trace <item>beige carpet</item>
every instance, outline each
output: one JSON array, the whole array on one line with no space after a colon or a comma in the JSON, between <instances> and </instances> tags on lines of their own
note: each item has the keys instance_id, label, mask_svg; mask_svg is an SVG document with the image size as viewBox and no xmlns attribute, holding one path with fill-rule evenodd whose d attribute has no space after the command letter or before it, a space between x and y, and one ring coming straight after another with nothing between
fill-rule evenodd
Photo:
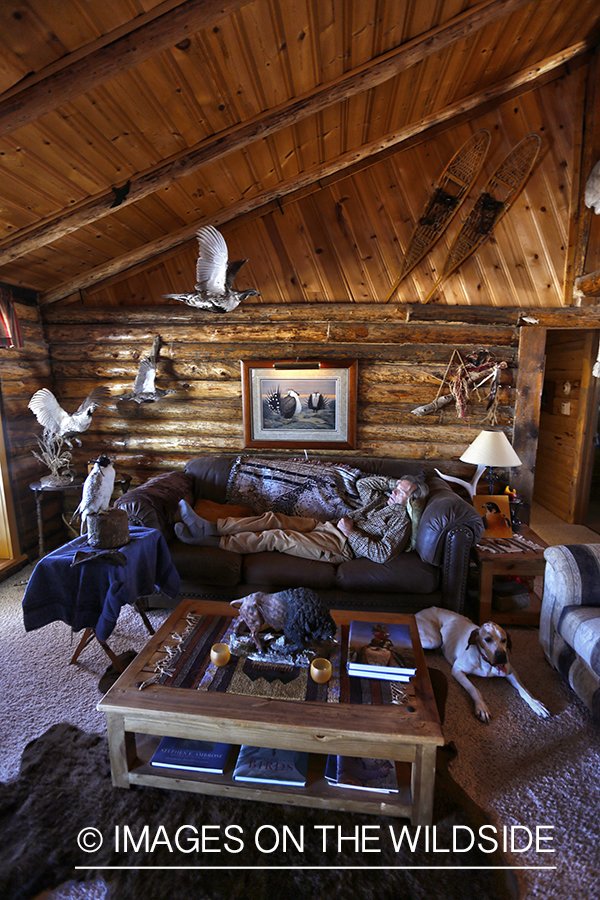
<instances>
[{"instance_id":1,"label":"beige carpet","mask_svg":"<svg viewBox=\"0 0 600 900\"><path fill-rule=\"evenodd\" d=\"M450 678L449 668L438 652L427 653L428 662L448 675L449 690L444 731L446 740L455 742L459 755L451 767L453 776L488 813L497 826L522 826L516 837L526 836L525 827L534 833L537 826L551 826L545 833L552 835L555 853L511 852L507 853L514 867L557 866L553 871L518 870L523 897L548 900L571 900L579 896L600 897L597 881L600 793L600 732L581 703L546 662L540 649L536 629L512 628L512 661L530 690L551 710L551 719L538 719L504 680L489 680L481 687L494 718L488 727L475 720L468 695ZM64 720L90 732L105 733L105 721L95 708L100 695L96 684L109 663L97 644L86 650L77 666L67 665L77 642L66 626L58 622L26 635L23 629L20 604L29 568L0 585L0 641L1 677L0 770L2 781L16 778L23 747L53 724ZM142 647L148 637L137 613L128 607L123 612L110 642L117 652ZM54 900L102 900L107 895L101 880L85 887L70 883L48 895ZM167 613L152 615L157 625Z\"/></svg>"}]
</instances>

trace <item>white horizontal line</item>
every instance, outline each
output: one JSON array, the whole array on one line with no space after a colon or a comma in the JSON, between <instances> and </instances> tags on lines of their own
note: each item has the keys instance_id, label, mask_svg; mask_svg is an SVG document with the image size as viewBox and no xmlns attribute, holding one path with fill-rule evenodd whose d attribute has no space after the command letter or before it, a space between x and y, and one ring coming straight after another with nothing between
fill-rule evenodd
<instances>
[{"instance_id":1,"label":"white horizontal line","mask_svg":"<svg viewBox=\"0 0 600 900\"><path fill-rule=\"evenodd\" d=\"M525 870L555 870L558 866L418 866L301 866L231 866L76 866L75 870L125 870L129 871L148 870L165 870L182 871L191 870L214 871L262 871L267 870L342 871L368 871L415 870L426 870L439 871L443 870L458 871L467 871L480 870L484 871Z\"/></svg>"}]
</instances>

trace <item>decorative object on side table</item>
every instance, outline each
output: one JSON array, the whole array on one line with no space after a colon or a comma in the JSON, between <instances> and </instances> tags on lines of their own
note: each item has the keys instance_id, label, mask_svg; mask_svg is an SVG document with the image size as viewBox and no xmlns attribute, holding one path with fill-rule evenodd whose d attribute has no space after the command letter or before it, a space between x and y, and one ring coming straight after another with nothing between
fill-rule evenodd
<instances>
[{"instance_id":1,"label":"decorative object on side table","mask_svg":"<svg viewBox=\"0 0 600 900\"><path fill-rule=\"evenodd\" d=\"M495 431L483 430L460 457L461 461L476 465L477 469L470 482L453 476L446 475L436 468L435 470L439 476L448 481L457 483L465 487L472 499L477 490L478 482L486 468L490 466L489 482L490 486L489 493L493 494L493 474L491 470L495 467L508 468L522 465L521 461L503 431Z\"/></svg>"}]
</instances>

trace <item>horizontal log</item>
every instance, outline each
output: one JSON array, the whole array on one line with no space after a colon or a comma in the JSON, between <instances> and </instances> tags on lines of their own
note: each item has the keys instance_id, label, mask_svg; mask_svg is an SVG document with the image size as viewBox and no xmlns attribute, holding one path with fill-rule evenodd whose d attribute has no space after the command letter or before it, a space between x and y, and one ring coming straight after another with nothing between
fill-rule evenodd
<instances>
[{"instance_id":1,"label":"horizontal log","mask_svg":"<svg viewBox=\"0 0 600 900\"><path fill-rule=\"evenodd\" d=\"M575 279L574 286L576 296L588 298L589 297L600 297L600 270L581 276Z\"/></svg>"}]
</instances>

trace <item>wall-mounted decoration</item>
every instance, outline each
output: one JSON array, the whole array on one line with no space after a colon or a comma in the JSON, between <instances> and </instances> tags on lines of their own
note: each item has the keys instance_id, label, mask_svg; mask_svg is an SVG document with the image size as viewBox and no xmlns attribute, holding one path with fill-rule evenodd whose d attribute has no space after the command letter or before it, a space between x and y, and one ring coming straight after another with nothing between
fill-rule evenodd
<instances>
[{"instance_id":1,"label":"wall-mounted decoration","mask_svg":"<svg viewBox=\"0 0 600 900\"><path fill-rule=\"evenodd\" d=\"M489 236L496 225L508 211L530 175L541 146L541 138L536 134L531 134L516 145L500 164L484 186L463 224L450 249L441 273L429 294L423 302L427 303L445 279L459 268Z\"/></svg>"},{"instance_id":2,"label":"wall-mounted decoration","mask_svg":"<svg viewBox=\"0 0 600 900\"><path fill-rule=\"evenodd\" d=\"M407 247L399 274L384 302L389 301L403 280L426 255L433 247L461 207L480 171L489 147L490 135L487 130L483 129L474 134L462 145L449 162L436 183L434 191L428 200L414 229Z\"/></svg>"},{"instance_id":3,"label":"wall-mounted decoration","mask_svg":"<svg viewBox=\"0 0 600 900\"><path fill-rule=\"evenodd\" d=\"M356 445L357 360L335 361L250 360L241 362L244 439L244 447L306 449L354 449Z\"/></svg>"},{"instance_id":4,"label":"wall-mounted decoration","mask_svg":"<svg viewBox=\"0 0 600 900\"><path fill-rule=\"evenodd\" d=\"M258 296L259 292L254 289L239 291L232 287L233 281L240 269L247 260L243 259L229 263L227 245L221 233L211 225L200 228L197 233L199 252L196 268L196 283L192 292L162 295L166 298L179 300L191 306L219 313L232 312L247 296Z\"/></svg>"},{"instance_id":5,"label":"wall-mounted decoration","mask_svg":"<svg viewBox=\"0 0 600 900\"><path fill-rule=\"evenodd\" d=\"M491 382L486 411L486 420L495 425L495 410L497 402L497 393L500 380L500 371L507 368L506 361L496 362L490 352L486 348L481 348L463 360L459 352L454 350L435 399L429 403L411 410L412 415L421 416L435 412L454 402L457 416L464 420L470 394L483 386L486 382ZM442 394L445 383L449 387L450 393Z\"/></svg>"},{"instance_id":6,"label":"wall-mounted decoration","mask_svg":"<svg viewBox=\"0 0 600 900\"><path fill-rule=\"evenodd\" d=\"M166 389L156 388L155 383L160 345L160 335L155 335L151 351L148 357L141 358L137 375L135 379L132 391L115 398L120 401L133 401L139 404L142 403L155 402L168 395L175 392L174 389Z\"/></svg>"}]
</instances>

